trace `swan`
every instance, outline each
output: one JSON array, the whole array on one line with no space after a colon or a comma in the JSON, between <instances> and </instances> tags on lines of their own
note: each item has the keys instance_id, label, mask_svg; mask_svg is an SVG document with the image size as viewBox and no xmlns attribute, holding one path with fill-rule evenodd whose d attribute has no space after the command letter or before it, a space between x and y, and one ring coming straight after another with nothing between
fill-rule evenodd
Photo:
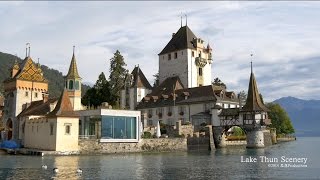
<instances>
[{"instance_id":1,"label":"swan","mask_svg":"<svg viewBox=\"0 0 320 180\"><path fill-rule=\"evenodd\" d=\"M59 169L57 168L53 168L53 172L56 173L60 172L59 171Z\"/></svg>"},{"instance_id":2,"label":"swan","mask_svg":"<svg viewBox=\"0 0 320 180\"><path fill-rule=\"evenodd\" d=\"M82 169L80 168L78 168L76 172L80 174L81 172L82 174Z\"/></svg>"},{"instance_id":3,"label":"swan","mask_svg":"<svg viewBox=\"0 0 320 180\"><path fill-rule=\"evenodd\" d=\"M47 169L47 165L42 165L42 169Z\"/></svg>"}]
</instances>

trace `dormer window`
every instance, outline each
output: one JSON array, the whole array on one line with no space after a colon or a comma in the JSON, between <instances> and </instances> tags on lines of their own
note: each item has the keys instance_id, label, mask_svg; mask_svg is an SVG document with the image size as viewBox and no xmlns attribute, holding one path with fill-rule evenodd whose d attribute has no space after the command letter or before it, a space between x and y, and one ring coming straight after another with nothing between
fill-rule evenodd
<instances>
[{"instance_id":1,"label":"dormer window","mask_svg":"<svg viewBox=\"0 0 320 180\"><path fill-rule=\"evenodd\" d=\"M79 81L75 81L75 89L78 90L80 89L80 86L79 83L80 85Z\"/></svg>"},{"instance_id":2,"label":"dormer window","mask_svg":"<svg viewBox=\"0 0 320 180\"><path fill-rule=\"evenodd\" d=\"M171 54L168 54L168 60L171 60Z\"/></svg>"},{"instance_id":3,"label":"dormer window","mask_svg":"<svg viewBox=\"0 0 320 180\"><path fill-rule=\"evenodd\" d=\"M174 59L177 59L177 52L175 52L174 55Z\"/></svg>"},{"instance_id":4,"label":"dormer window","mask_svg":"<svg viewBox=\"0 0 320 180\"><path fill-rule=\"evenodd\" d=\"M72 90L73 88L73 83L74 85L73 80L69 80L69 90Z\"/></svg>"}]
</instances>

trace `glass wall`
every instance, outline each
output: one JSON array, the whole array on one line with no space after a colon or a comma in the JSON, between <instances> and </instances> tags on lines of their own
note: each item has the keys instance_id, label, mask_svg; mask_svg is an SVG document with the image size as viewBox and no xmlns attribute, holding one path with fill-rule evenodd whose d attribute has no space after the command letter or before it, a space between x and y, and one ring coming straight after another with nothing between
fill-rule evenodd
<instances>
[{"instance_id":1,"label":"glass wall","mask_svg":"<svg viewBox=\"0 0 320 180\"><path fill-rule=\"evenodd\" d=\"M102 116L101 129L101 139L136 139L136 119L135 117L115 116Z\"/></svg>"}]
</instances>

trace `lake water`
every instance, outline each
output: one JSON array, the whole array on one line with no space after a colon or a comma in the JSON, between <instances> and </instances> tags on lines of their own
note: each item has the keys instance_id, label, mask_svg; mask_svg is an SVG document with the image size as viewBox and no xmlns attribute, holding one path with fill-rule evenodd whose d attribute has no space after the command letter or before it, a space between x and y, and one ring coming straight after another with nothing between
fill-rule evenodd
<instances>
[{"instance_id":1,"label":"lake water","mask_svg":"<svg viewBox=\"0 0 320 180\"><path fill-rule=\"evenodd\" d=\"M40 157L36 156L8 155L0 155L0 179L48 179L52 178L61 179L242 179L253 178L302 179L320 179L320 158L319 154L320 144L320 137L300 137L297 141L281 143L268 148L262 149L228 148L216 150L212 152L188 152L166 153L144 153L82 156L50 156ZM307 158L306 164L295 162L281 162L282 155L288 158ZM278 159L278 163L273 163L261 162L260 156L264 156L268 158ZM241 155L244 159L249 157L256 158L258 162L254 163L249 163L241 162ZM80 167L83 171L82 175L78 175L75 170ZM52 170L55 167L59 168L59 172L55 176ZM42 164L46 164L49 168L44 171L41 167ZM283 166L297 166L295 167L280 167Z\"/></svg>"}]
</instances>

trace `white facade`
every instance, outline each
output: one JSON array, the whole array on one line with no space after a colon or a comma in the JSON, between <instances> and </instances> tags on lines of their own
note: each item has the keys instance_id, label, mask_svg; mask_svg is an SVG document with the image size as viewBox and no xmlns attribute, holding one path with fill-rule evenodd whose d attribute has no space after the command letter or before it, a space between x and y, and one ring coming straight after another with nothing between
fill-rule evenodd
<instances>
[{"instance_id":1,"label":"white facade","mask_svg":"<svg viewBox=\"0 0 320 180\"><path fill-rule=\"evenodd\" d=\"M120 103L120 105L121 109L125 109L134 110L139 102L141 102L141 101L147 94L151 93L151 90L144 88L134 87L130 87L132 88L129 88L121 90Z\"/></svg>"},{"instance_id":2,"label":"white facade","mask_svg":"<svg viewBox=\"0 0 320 180\"><path fill-rule=\"evenodd\" d=\"M211 85L211 61L209 57L209 54L204 47L202 43L199 48L193 49L186 49L165 54L159 55L159 75L160 85L167 77L172 77L179 76L184 88L189 88L202 86ZM200 65L197 62L200 55L204 63ZM201 68L202 73L199 72L199 68ZM168 59L170 53L171 59Z\"/></svg>"},{"instance_id":3,"label":"white facade","mask_svg":"<svg viewBox=\"0 0 320 180\"><path fill-rule=\"evenodd\" d=\"M141 112L139 111L122 110L104 109L97 109L95 110L87 110L79 111L81 124L80 129L80 136L83 138L88 138L92 137L100 139L100 142L139 142L142 130L141 129ZM120 132L124 134L128 133L131 134L131 138L125 138L130 136L119 138L115 138L107 137L109 138L104 137L107 133L111 133L111 132L107 132L109 128L113 129L112 133L117 133L116 131ZM119 121L123 121L123 118L129 118L131 122L126 124L122 127ZM114 118L113 122L108 127L106 121L110 120L110 118ZM118 128L124 128L128 128L121 130ZM130 128L129 129L128 124L131 124Z\"/></svg>"},{"instance_id":4,"label":"white facade","mask_svg":"<svg viewBox=\"0 0 320 180\"><path fill-rule=\"evenodd\" d=\"M79 151L78 143L79 123L78 117L61 117L49 118L41 116L30 116L24 118L23 122L20 123L21 128L20 129L20 135L25 148L32 148L45 150L58 151Z\"/></svg>"}]
</instances>

